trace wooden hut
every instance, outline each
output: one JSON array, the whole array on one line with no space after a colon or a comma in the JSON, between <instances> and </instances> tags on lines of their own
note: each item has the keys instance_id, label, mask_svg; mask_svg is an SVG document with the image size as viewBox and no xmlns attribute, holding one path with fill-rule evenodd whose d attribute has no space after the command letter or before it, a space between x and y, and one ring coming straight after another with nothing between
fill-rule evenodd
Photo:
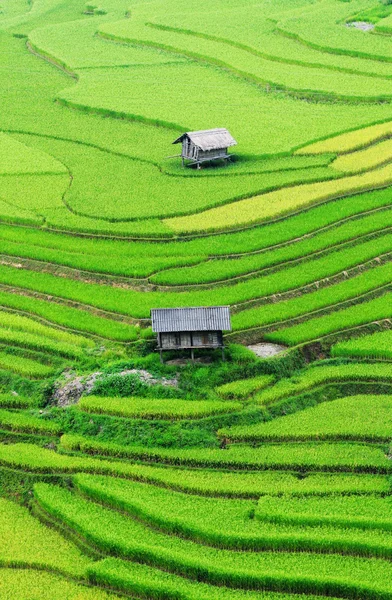
<instances>
[{"instance_id":1,"label":"wooden hut","mask_svg":"<svg viewBox=\"0 0 392 600\"><path fill-rule=\"evenodd\" d=\"M206 348L222 348L222 355L224 359L224 352L223 331L231 331L230 310L228 306L217 306L213 307L171 308L151 309L152 329L157 335L157 345L162 359L162 351L190 349L192 361L194 359L194 350Z\"/></svg>"},{"instance_id":2,"label":"wooden hut","mask_svg":"<svg viewBox=\"0 0 392 600\"><path fill-rule=\"evenodd\" d=\"M227 129L221 128L206 130L190 132L186 132L176 139L173 144L182 143L182 150L181 154L183 166L185 160L189 160L199 168L203 162L219 159L229 160L228 148L237 144L236 140L230 134Z\"/></svg>"}]
</instances>

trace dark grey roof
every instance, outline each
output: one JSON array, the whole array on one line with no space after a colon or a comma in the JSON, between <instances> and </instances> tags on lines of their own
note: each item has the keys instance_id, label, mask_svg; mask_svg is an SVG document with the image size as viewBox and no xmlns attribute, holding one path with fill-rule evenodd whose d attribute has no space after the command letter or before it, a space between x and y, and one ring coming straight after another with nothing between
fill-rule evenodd
<instances>
[{"instance_id":1,"label":"dark grey roof","mask_svg":"<svg viewBox=\"0 0 392 600\"><path fill-rule=\"evenodd\" d=\"M152 327L153 331L157 333L170 332L193 331L215 331L219 330L226 331L231 331L230 312L229 306L216 306L214 307L169 308L155 309L151 309Z\"/></svg>"},{"instance_id":2,"label":"dark grey roof","mask_svg":"<svg viewBox=\"0 0 392 600\"><path fill-rule=\"evenodd\" d=\"M237 144L236 140L231 135L226 128L215 128L217 129L204 130L184 133L173 142L173 144L182 142L185 137L187 137L198 147L203 151L213 150L227 148Z\"/></svg>"}]
</instances>

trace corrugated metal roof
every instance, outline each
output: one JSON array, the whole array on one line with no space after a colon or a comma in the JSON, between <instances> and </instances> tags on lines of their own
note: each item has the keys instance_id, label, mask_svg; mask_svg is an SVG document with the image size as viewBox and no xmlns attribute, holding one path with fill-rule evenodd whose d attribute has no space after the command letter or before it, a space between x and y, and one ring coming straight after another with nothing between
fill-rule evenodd
<instances>
[{"instance_id":1,"label":"corrugated metal roof","mask_svg":"<svg viewBox=\"0 0 392 600\"><path fill-rule=\"evenodd\" d=\"M181 143L186 136L198 147L203 151L227 148L237 144L236 140L231 135L227 129L223 128L216 128L216 129L187 132L178 137L172 144Z\"/></svg>"},{"instance_id":2,"label":"corrugated metal roof","mask_svg":"<svg viewBox=\"0 0 392 600\"><path fill-rule=\"evenodd\" d=\"M157 333L169 332L192 331L215 331L219 330L226 331L231 331L230 310L229 306L216 306L214 307L167 308L157 309L151 309L152 327L153 331Z\"/></svg>"}]
</instances>

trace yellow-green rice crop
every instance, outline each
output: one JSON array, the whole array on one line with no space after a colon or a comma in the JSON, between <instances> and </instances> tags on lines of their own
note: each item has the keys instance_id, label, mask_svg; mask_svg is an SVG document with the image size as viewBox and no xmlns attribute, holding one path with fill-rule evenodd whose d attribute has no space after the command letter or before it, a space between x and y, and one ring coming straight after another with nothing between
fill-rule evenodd
<instances>
[{"instance_id":1,"label":"yellow-green rice crop","mask_svg":"<svg viewBox=\"0 0 392 600\"><path fill-rule=\"evenodd\" d=\"M165 224L177 233L190 233L194 232L225 229L270 219L304 208L312 204L347 195L385 186L392 183L392 166L388 165L378 169L364 174L347 177L334 181L305 184L289 188L285 188L224 205L226 206L211 209L188 216L164 219Z\"/></svg>"},{"instance_id":2,"label":"yellow-green rice crop","mask_svg":"<svg viewBox=\"0 0 392 600\"><path fill-rule=\"evenodd\" d=\"M79 402L80 409L86 412L93 413L113 415L128 418L155 419L196 419L238 410L242 409L242 404L238 402L231 402L210 400L204 401L198 400L160 399L139 398L133 397L124 398L91 396L85 396Z\"/></svg>"},{"instance_id":3,"label":"yellow-green rice crop","mask_svg":"<svg viewBox=\"0 0 392 600\"><path fill-rule=\"evenodd\" d=\"M37 149L31 148L0 131L0 175L24 173L66 173L66 167L49 155Z\"/></svg>"},{"instance_id":4,"label":"yellow-green rice crop","mask_svg":"<svg viewBox=\"0 0 392 600\"><path fill-rule=\"evenodd\" d=\"M32 416L27 413L19 412L13 412L0 409L0 428L16 432L30 433L34 433L46 435L58 435L60 432L60 428L56 423Z\"/></svg>"},{"instance_id":5,"label":"yellow-green rice crop","mask_svg":"<svg viewBox=\"0 0 392 600\"><path fill-rule=\"evenodd\" d=\"M41 378L49 376L54 370L53 366L47 365L35 360L30 359L23 357L5 353L6 352L0 352L0 369L8 370L20 374L20 375L35 378Z\"/></svg>"},{"instance_id":6,"label":"yellow-green rice crop","mask_svg":"<svg viewBox=\"0 0 392 600\"><path fill-rule=\"evenodd\" d=\"M15 598L16 589L20 598L24 600L60 600L118 600L118 596L97 588L88 587L70 580L57 574L51 573L47 573L36 569L1 568L0 575L0 589L1 597L5 600Z\"/></svg>"},{"instance_id":7,"label":"yellow-green rice crop","mask_svg":"<svg viewBox=\"0 0 392 600\"><path fill-rule=\"evenodd\" d=\"M371 145L384 139L392 136L392 121L378 124L348 132L328 139L313 143L296 151L296 154L307 154L332 153L343 154L357 150Z\"/></svg>"},{"instance_id":8,"label":"yellow-green rice crop","mask_svg":"<svg viewBox=\"0 0 392 600\"><path fill-rule=\"evenodd\" d=\"M340 156L331 163L331 167L339 171L351 173L355 173L378 167L392 160L392 139L387 139L371 146L363 150L361 150Z\"/></svg>"},{"instance_id":9,"label":"yellow-green rice crop","mask_svg":"<svg viewBox=\"0 0 392 600\"><path fill-rule=\"evenodd\" d=\"M22 507L13 502L0 497L0 533L2 541L0 552L0 561L2 566L17 567L31 567L43 570L63 573L72 577L83 577L86 567L91 563L77 548L52 529L44 526L38 520L31 516L27 508ZM0 593L2 588L0 583Z\"/></svg>"},{"instance_id":10,"label":"yellow-green rice crop","mask_svg":"<svg viewBox=\"0 0 392 600\"><path fill-rule=\"evenodd\" d=\"M321 440L352 440L375 441L389 441L392 437L392 397L383 395L358 395L325 402L292 414L270 421L247 426L236 426L222 430L220 434L233 440L250 441Z\"/></svg>"}]
</instances>

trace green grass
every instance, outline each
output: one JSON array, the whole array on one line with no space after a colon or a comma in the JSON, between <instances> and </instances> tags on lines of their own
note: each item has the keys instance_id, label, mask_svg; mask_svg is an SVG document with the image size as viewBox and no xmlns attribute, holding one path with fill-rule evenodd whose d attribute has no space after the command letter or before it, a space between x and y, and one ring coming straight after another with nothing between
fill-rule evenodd
<instances>
[{"instance_id":1,"label":"green grass","mask_svg":"<svg viewBox=\"0 0 392 600\"><path fill-rule=\"evenodd\" d=\"M196 419L224 413L237 411L242 408L242 404L238 402L233 402L209 400L206 401L196 400L133 398L132 397L124 398L96 396L84 396L79 402L79 406L84 412L113 415L128 418L157 419Z\"/></svg>"},{"instance_id":2,"label":"green grass","mask_svg":"<svg viewBox=\"0 0 392 600\"><path fill-rule=\"evenodd\" d=\"M74 358L83 357L83 349L79 346L77 346L72 343L63 342L43 337L38 333L31 333L24 331L13 330L0 327L0 341L6 344L18 346L29 349L53 353L54 355Z\"/></svg>"},{"instance_id":3,"label":"green grass","mask_svg":"<svg viewBox=\"0 0 392 600\"><path fill-rule=\"evenodd\" d=\"M198 261L204 258L207 250L210 256L245 253L265 249L271 246L289 241L364 212L391 205L389 190L379 190L357 196L354 203L351 198L345 198L312 208L302 214L290 217L288 221L280 221L245 231L208 237L208 248L205 239L196 239L185 241L178 241L174 244L161 244L138 241L125 241L110 239L92 239L28 228L23 230L23 242L15 239L15 228L0 223L0 235L5 253L66 265L72 267L129 276L142 277L162 268L168 268L181 260ZM134 223L133 228L138 224Z\"/></svg>"},{"instance_id":4,"label":"green grass","mask_svg":"<svg viewBox=\"0 0 392 600\"><path fill-rule=\"evenodd\" d=\"M93 544L104 556L93 562L51 527L44 526L22 507L0 499L1 567L0 597L102 600L114 597L105 587L130 596L168 600L295 600L299 594L369 600L391 599L390 460L390 397L369 395L333 400L293 413L305 404L328 399L340 387L379 390L388 387L390 367L386 362L317 361L298 350L268 361L248 361L236 350L225 365L162 366L149 354L154 346L145 322L152 307L231 304L235 331L261 328L248 336L287 336L289 345L387 317L392 267L387 261L391 248L391 189L373 189L390 182L392 52L389 37L345 27L354 18L380 19L379 28L388 27L390 9L372 0L268 1L219 0L194 4L180 0L140 1L124 7L118 0L106 0L93 8L74 0L9 1L0 6L0 248L0 339L5 347L0 352L1 493L29 506L50 525L64 525L73 542ZM78 408L51 407L59 371L61 381L98 370L106 375L130 368L144 368L157 378L178 373L178 398L130 398L119 378L105 375L104 398L85 396ZM238 142L235 159L227 165L184 170L171 143L182 131L227 126ZM389 359L387 332L334 347L336 355ZM31 488L38 479L65 487L38 485L34 502ZM218 422L225 423L227 441L216 436Z\"/></svg>"},{"instance_id":5,"label":"green grass","mask_svg":"<svg viewBox=\"0 0 392 600\"><path fill-rule=\"evenodd\" d=\"M390 62L392 58L388 39L381 36L367 36L354 29L346 28L343 21L365 8L374 8L374 2L364 5L357 2L355 6L344 3L329 2L313 11L308 11L283 21L279 25L279 29L305 44L318 49L335 54L364 58L370 58L376 60ZM319 16L322 10L322 17Z\"/></svg>"},{"instance_id":6,"label":"green grass","mask_svg":"<svg viewBox=\"0 0 392 600\"><path fill-rule=\"evenodd\" d=\"M144 27L135 28L120 22L118 32L118 24L110 25L102 28L104 37L121 41L139 42L144 45L173 51L185 56L197 59L207 64L220 66L239 77L263 86L270 85L272 89L285 90L287 93L310 98L343 98L354 101L361 97L369 99L388 93L385 81L377 81L371 97L366 87L366 73L358 73L351 76L342 69L323 69L320 64L317 70L314 65L308 65L295 60L296 68L294 72L290 63L276 58L251 48L209 35L172 27L150 24L148 30Z\"/></svg>"},{"instance_id":7,"label":"green grass","mask_svg":"<svg viewBox=\"0 0 392 600\"><path fill-rule=\"evenodd\" d=\"M118 559L108 558L96 564L88 569L90 579L95 583L123 591L129 594L136 593L142 596L174 600L182 599L191 600L219 600L223 597L227 600L259 600L261 592L255 592L210 585L199 581L194 581L160 570L141 564L129 563ZM262 594L265 600L296 600L296 595L288 593L270 592L263 590ZM309 596L310 600L315 600L315 596Z\"/></svg>"},{"instance_id":8,"label":"green grass","mask_svg":"<svg viewBox=\"0 0 392 600\"><path fill-rule=\"evenodd\" d=\"M391 406L392 398L388 396L357 395L322 403L299 412L281 417L272 421L246 426L235 426L221 431L220 434L225 436L232 440L246 441L333 440L386 441L391 440Z\"/></svg>"},{"instance_id":9,"label":"green grass","mask_svg":"<svg viewBox=\"0 0 392 600\"><path fill-rule=\"evenodd\" d=\"M340 156L333 162L331 166L339 171L348 172L359 172L377 167L390 161L391 159L392 143L391 139L387 139L360 151L350 153L346 155Z\"/></svg>"},{"instance_id":10,"label":"green grass","mask_svg":"<svg viewBox=\"0 0 392 600\"><path fill-rule=\"evenodd\" d=\"M238 398L242 399L252 395L266 387L270 386L274 380L274 376L263 375L253 378L233 381L222 385L216 388L218 395L224 398Z\"/></svg>"},{"instance_id":11,"label":"green grass","mask_svg":"<svg viewBox=\"0 0 392 600\"><path fill-rule=\"evenodd\" d=\"M94 343L87 339L57 328L50 327L31 319L20 315L4 312L0 312L0 326L11 331L13 330L26 332L56 341L79 347L94 347Z\"/></svg>"}]
</instances>

